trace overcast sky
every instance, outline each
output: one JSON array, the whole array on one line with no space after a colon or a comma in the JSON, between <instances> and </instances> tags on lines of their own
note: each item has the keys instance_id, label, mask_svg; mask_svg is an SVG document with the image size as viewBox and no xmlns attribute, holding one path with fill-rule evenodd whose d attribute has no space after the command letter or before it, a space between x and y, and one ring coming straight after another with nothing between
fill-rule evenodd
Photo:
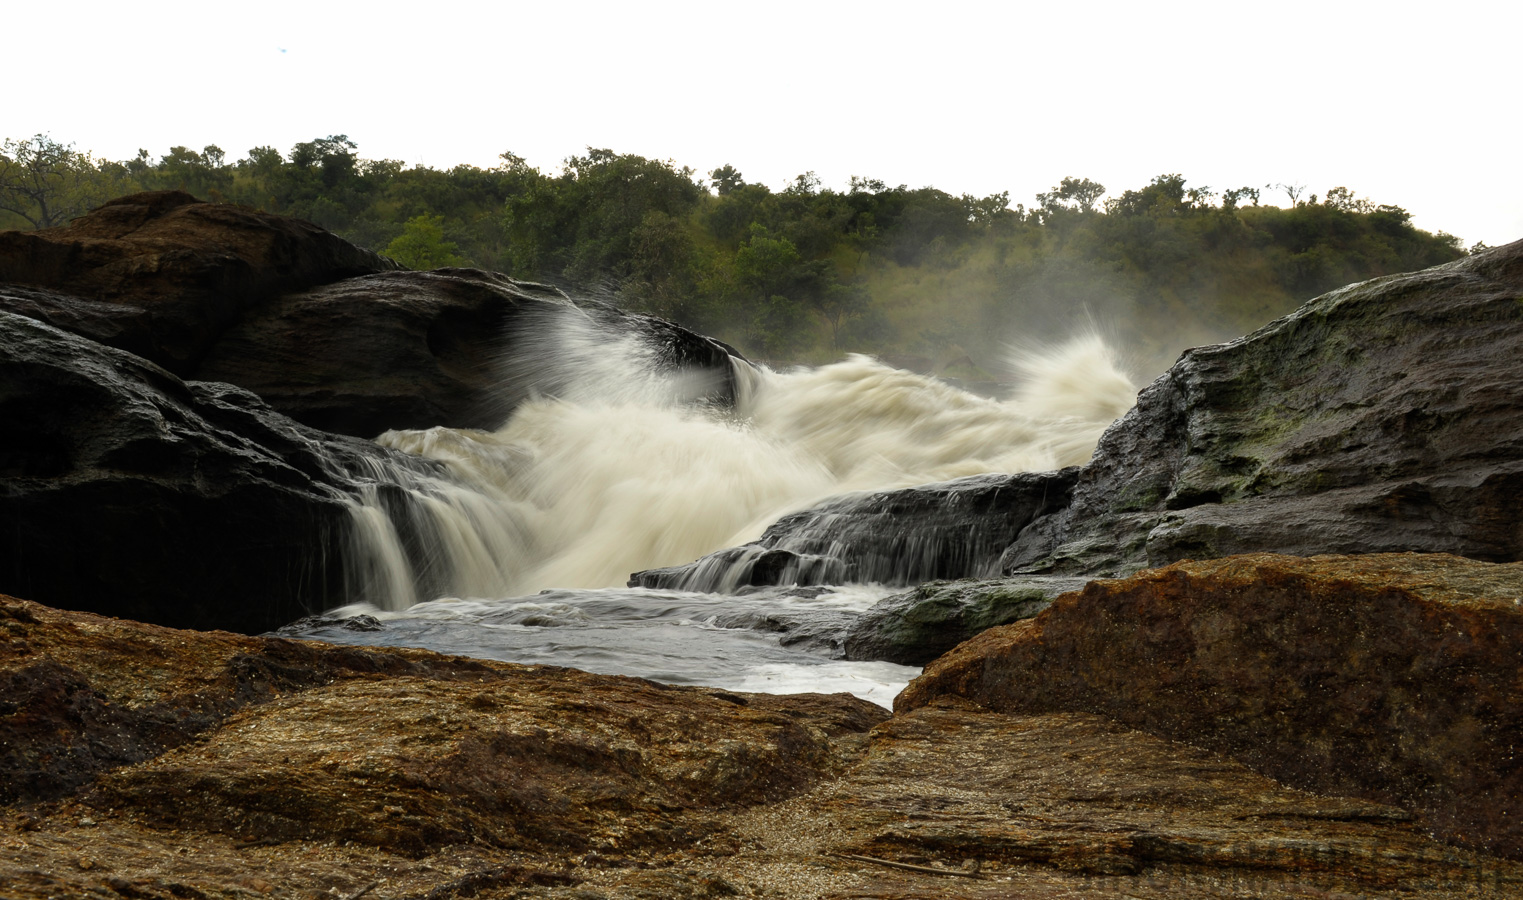
<instances>
[{"instance_id":1,"label":"overcast sky","mask_svg":"<svg viewBox=\"0 0 1523 900\"><path fill-rule=\"evenodd\" d=\"M1340 184L1376 202L1405 206L1420 227L1494 245L1523 238L1523 120L1517 105L1523 3L1469 2L1088 3L833 2L729 4L660 2L327 4L319 2L14 4L5 14L8 87L0 104L0 137L43 133L110 159L216 143L234 160L259 144L282 149L322 135L347 134L363 156L445 168L460 162L489 167L508 149L548 172L589 145L675 161L703 172L731 163L750 181L778 187L808 169L835 188L855 175L982 196L1004 190L1024 204L1068 175L1092 178L1117 193L1169 172L1214 189L1290 182L1319 195Z\"/></svg>"}]
</instances>

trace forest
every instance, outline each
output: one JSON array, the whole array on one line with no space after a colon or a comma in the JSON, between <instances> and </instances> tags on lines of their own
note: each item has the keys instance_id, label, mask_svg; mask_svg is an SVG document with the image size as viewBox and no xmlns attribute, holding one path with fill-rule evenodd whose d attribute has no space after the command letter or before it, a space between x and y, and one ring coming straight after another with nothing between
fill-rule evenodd
<instances>
[{"instance_id":1,"label":"forest","mask_svg":"<svg viewBox=\"0 0 1523 900\"><path fill-rule=\"evenodd\" d=\"M460 165L446 170L360 157L357 143L339 134L297 144L287 152L261 145L235 161L215 145L115 161L41 135L0 143L0 230L59 226L112 197L143 190L180 189L212 202L233 203L306 219L416 270L468 265L559 285L570 292L669 318L728 341L754 358L775 363L821 362L857 351L921 371L979 381L1006 379L1011 351L1082 332L1096 332L1127 350L1134 375L1154 375L1183 348L1248 333L1320 293L1350 282L1427 267L1466 255L1459 237L1416 229L1404 208L1364 199L1342 185L1315 194L1298 184L1212 188L1171 172L1119 193L1083 177L1066 177L1030 203L1011 203L1007 192L980 198L854 176L846 190L830 189L809 171L777 189L751 182L729 165L702 174L676 163L592 148L545 173L509 151L491 169Z\"/></svg>"}]
</instances>

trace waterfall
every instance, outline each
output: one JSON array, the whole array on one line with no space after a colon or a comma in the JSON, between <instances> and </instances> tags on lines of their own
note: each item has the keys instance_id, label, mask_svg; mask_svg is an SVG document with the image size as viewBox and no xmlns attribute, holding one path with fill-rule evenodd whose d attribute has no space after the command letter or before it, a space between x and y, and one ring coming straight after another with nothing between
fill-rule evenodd
<instances>
[{"instance_id":1,"label":"waterfall","mask_svg":"<svg viewBox=\"0 0 1523 900\"><path fill-rule=\"evenodd\" d=\"M513 354L504 391L522 399L496 432L442 428L384 433L377 441L429 466L380 461L358 474L350 596L393 611L436 597L510 597L552 588L592 588L623 585L632 572L690 562L714 551L755 541L772 522L841 495L893 489L983 474L1046 471L1086 462L1103 429L1134 402L1135 389L1098 338L1082 338L1018 362L1024 381L1009 399L991 399L859 355L822 367L775 372L732 359L733 406L713 402L716 373L658 365L659 348L637 334L611 337L593 321L561 317Z\"/></svg>"}]
</instances>

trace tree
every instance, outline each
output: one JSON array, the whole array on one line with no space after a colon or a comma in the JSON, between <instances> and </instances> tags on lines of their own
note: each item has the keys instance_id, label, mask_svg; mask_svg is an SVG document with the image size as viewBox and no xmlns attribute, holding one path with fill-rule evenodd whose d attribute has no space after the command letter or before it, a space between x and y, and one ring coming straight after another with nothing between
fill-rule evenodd
<instances>
[{"instance_id":1,"label":"tree","mask_svg":"<svg viewBox=\"0 0 1523 900\"><path fill-rule=\"evenodd\" d=\"M406 267L417 270L433 269L443 267L468 265L469 261L458 255L458 246L453 242L445 241L442 216L419 215L408 220L401 235L394 239L382 252Z\"/></svg>"},{"instance_id":2,"label":"tree","mask_svg":"<svg viewBox=\"0 0 1523 900\"><path fill-rule=\"evenodd\" d=\"M724 196L745 185L742 174L732 166L727 164L710 172L711 185L719 196Z\"/></svg>"},{"instance_id":3,"label":"tree","mask_svg":"<svg viewBox=\"0 0 1523 900\"><path fill-rule=\"evenodd\" d=\"M25 141L9 139L0 144L0 210L14 214L36 230L61 225L122 192L126 166L110 164L107 171L88 153L81 153L41 133Z\"/></svg>"},{"instance_id":4,"label":"tree","mask_svg":"<svg viewBox=\"0 0 1523 900\"><path fill-rule=\"evenodd\" d=\"M1281 183L1264 185L1266 189L1273 188L1277 188L1284 191L1290 199L1292 209L1299 204L1299 199L1306 189L1306 185L1297 183Z\"/></svg>"},{"instance_id":5,"label":"tree","mask_svg":"<svg viewBox=\"0 0 1523 900\"><path fill-rule=\"evenodd\" d=\"M1036 197L1042 208L1050 213L1065 209L1088 213L1094 212L1096 202L1107 191L1103 185L1085 178L1064 177L1058 186L1054 187L1051 192L1037 194ZM1004 196L1008 203L1008 193Z\"/></svg>"}]
</instances>

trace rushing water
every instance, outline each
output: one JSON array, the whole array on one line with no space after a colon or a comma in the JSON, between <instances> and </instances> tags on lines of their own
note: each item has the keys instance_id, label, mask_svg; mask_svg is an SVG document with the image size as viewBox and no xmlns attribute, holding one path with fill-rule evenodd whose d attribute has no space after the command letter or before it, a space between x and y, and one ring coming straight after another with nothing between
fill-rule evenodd
<instances>
[{"instance_id":1,"label":"rushing water","mask_svg":"<svg viewBox=\"0 0 1523 900\"><path fill-rule=\"evenodd\" d=\"M837 662L840 636L853 617L891 590L880 586L706 594L624 588L631 572L685 562L757 538L773 520L840 494L912 486L983 473L1050 470L1086 461L1104 427L1133 404L1135 389L1098 339L1083 339L1021 362L1022 387L1009 399L990 399L859 356L820 368L773 372L737 363L738 398L733 409L699 401L713 390L700 378L660 374L638 336L610 339L572 322L546 336L532 367L509 373L524 400L497 432L442 428L386 432L379 443L443 465L432 474L423 467L376 466L355 507L352 589L357 603L288 632L343 642L398 645L749 690L848 690L884 704L916 670L887 664Z\"/></svg>"}]
</instances>

